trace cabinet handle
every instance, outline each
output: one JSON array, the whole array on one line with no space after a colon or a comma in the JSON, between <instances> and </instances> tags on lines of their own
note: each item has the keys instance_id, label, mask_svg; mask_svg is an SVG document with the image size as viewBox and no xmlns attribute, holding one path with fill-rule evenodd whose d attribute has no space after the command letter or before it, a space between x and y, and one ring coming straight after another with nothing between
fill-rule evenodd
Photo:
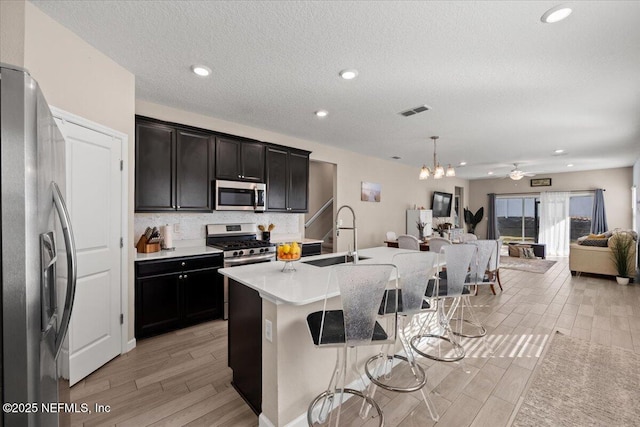
<instances>
[{"instance_id":1,"label":"cabinet handle","mask_svg":"<svg viewBox=\"0 0 640 427\"><path fill-rule=\"evenodd\" d=\"M238 175L238 178L242 178L242 176L240 175Z\"/></svg>"},{"instance_id":2,"label":"cabinet handle","mask_svg":"<svg viewBox=\"0 0 640 427\"><path fill-rule=\"evenodd\" d=\"M182 207L179 205L178 204L177 209L180 209Z\"/></svg>"},{"instance_id":3,"label":"cabinet handle","mask_svg":"<svg viewBox=\"0 0 640 427\"><path fill-rule=\"evenodd\" d=\"M181 266L183 267L186 266L186 262L181 262Z\"/></svg>"},{"instance_id":4,"label":"cabinet handle","mask_svg":"<svg viewBox=\"0 0 640 427\"><path fill-rule=\"evenodd\" d=\"M186 274L182 277L185 279L189 278L188 277L188 275Z\"/></svg>"},{"instance_id":5,"label":"cabinet handle","mask_svg":"<svg viewBox=\"0 0 640 427\"><path fill-rule=\"evenodd\" d=\"M175 209L176 207L176 205L172 205L172 208Z\"/></svg>"},{"instance_id":6,"label":"cabinet handle","mask_svg":"<svg viewBox=\"0 0 640 427\"><path fill-rule=\"evenodd\" d=\"M179 275L178 278L178 279L182 280L183 279L183 275Z\"/></svg>"}]
</instances>

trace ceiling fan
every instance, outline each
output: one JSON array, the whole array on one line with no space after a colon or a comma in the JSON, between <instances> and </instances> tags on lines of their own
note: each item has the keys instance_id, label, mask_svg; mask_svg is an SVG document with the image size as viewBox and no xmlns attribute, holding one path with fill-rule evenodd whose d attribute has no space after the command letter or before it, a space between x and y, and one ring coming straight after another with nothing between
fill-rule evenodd
<instances>
[{"instance_id":1,"label":"ceiling fan","mask_svg":"<svg viewBox=\"0 0 640 427\"><path fill-rule=\"evenodd\" d=\"M509 172L508 177L513 180L519 180L526 176L529 177L535 176L535 174L533 173L526 172L519 169L518 168L518 164L514 162L514 169L513 169Z\"/></svg>"}]
</instances>

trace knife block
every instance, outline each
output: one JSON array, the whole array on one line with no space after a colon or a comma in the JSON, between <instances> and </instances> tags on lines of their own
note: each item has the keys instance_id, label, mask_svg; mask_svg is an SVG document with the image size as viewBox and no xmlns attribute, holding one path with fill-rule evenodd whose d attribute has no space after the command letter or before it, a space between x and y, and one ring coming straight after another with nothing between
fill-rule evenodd
<instances>
[{"instance_id":1,"label":"knife block","mask_svg":"<svg viewBox=\"0 0 640 427\"><path fill-rule=\"evenodd\" d=\"M160 243L148 243L147 239L145 235L142 235L136 245L137 252L140 253L150 253L159 252L161 249Z\"/></svg>"}]
</instances>

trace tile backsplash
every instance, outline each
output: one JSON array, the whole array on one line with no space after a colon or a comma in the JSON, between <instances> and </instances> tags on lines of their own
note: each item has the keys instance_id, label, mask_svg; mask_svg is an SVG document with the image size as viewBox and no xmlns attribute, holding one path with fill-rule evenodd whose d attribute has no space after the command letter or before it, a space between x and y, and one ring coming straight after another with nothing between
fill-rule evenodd
<instances>
[{"instance_id":1,"label":"tile backsplash","mask_svg":"<svg viewBox=\"0 0 640 427\"><path fill-rule=\"evenodd\" d=\"M205 228L206 224L253 223L267 225L272 223L276 226L272 233L272 238L277 238L277 235L302 236L303 232L300 228L303 228L304 214L270 213L260 213L236 211L217 211L209 213L136 213L134 217L134 245L147 227L161 226L168 224L179 224L179 232L173 232L173 241L205 239Z\"/></svg>"}]
</instances>

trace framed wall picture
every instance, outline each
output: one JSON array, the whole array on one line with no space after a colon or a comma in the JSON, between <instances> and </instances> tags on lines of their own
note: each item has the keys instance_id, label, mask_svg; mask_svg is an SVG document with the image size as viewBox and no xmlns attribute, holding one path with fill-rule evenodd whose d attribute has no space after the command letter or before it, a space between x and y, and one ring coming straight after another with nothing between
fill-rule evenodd
<instances>
[{"instance_id":1,"label":"framed wall picture","mask_svg":"<svg viewBox=\"0 0 640 427\"><path fill-rule=\"evenodd\" d=\"M533 187L542 187L551 186L552 184L552 179L550 178L535 178L530 180L530 186Z\"/></svg>"},{"instance_id":2,"label":"framed wall picture","mask_svg":"<svg viewBox=\"0 0 640 427\"><path fill-rule=\"evenodd\" d=\"M366 182L361 182L361 201L380 202L381 194L381 184L372 183Z\"/></svg>"}]
</instances>

